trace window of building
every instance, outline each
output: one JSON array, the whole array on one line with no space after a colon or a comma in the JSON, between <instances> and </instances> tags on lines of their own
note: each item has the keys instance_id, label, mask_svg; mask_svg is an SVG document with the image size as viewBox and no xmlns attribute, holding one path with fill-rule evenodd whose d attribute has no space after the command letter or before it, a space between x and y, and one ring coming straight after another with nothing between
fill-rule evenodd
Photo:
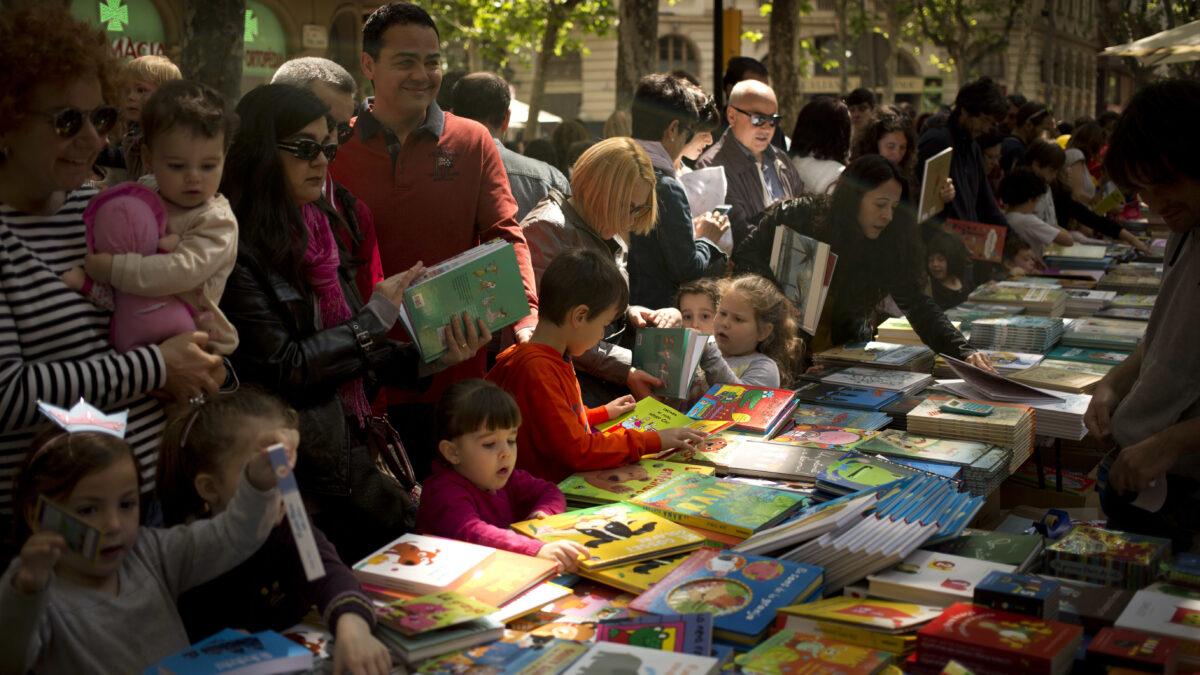
<instances>
[{"instance_id":1,"label":"window of building","mask_svg":"<svg viewBox=\"0 0 1200 675\"><path fill-rule=\"evenodd\" d=\"M553 55L549 59L546 70L546 80L551 81L582 81L582 56L580 51L575 51L561 56Z\"/></svg>"},{"instance_id":2,"label":"window of building","mask_svg":"<svg viewBox=\"0 0 1200 675\"><path fill-rule=\"evenodd\" d=\"M659 72L667 73L676 70L682 70L697 78L699 71L699 61L697 50L692 42L685 37L675 34L659 37L658 43L659 55Z\"/></svg>"}]
</instances>

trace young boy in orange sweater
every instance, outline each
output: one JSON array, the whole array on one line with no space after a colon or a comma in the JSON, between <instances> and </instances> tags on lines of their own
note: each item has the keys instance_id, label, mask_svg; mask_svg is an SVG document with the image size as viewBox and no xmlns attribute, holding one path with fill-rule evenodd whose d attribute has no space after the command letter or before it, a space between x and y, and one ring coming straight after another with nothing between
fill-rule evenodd
<instances>
[{"instance_id":1,"label":"young boy in orange sweater","mask_svg":"<svg viewBox=\"0 0 1200 675\"><path fill-rule=\"evenodd\" d=\"M517 467L539 478L557 482L575 472L612 468L631 463L646 455L700 440L703 436L693 429L675 428L656 431L617 429L603 435L591 427L632 410L636 400L627 395L598 408L588 409L583 405L571 358L588 350L604 337L606 326L623 313L628 302L628 286L613 261L593 250L571 249L559 254L544 271L539 289L539 321L529 343L515 345L501 353L487 378L511 394L520 406L523 422L518 433Z\"/></svg>"}]
</instances>

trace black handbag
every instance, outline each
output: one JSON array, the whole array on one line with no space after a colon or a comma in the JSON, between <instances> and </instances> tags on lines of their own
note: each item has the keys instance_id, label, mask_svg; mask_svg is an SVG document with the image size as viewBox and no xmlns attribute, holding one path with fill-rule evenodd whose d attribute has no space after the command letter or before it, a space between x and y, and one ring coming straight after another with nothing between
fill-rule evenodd
<instances>
[{"instance_id":1,"label":"black handbag","mask_svg":"<svg viewBox=\"0 0 1200 675\"><path fill-rule=\"evenodd\" d=\"M407 493L413 504L419 504L421 489L403 443L399 434L385 415L367 417L367 446L372 460L382 474L394 481Z\"/></svg>"}]
</instances>

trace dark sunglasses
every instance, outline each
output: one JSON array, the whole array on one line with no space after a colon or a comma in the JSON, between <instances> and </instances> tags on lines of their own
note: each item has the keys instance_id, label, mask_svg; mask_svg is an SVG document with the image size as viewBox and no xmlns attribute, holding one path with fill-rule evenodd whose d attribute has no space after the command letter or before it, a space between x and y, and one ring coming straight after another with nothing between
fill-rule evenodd
<instances>
[{"instance_id":1,"label":"dark sunglasses","mask_svg":"<svg viewBox=\"0 0 1200 675\"><path fill-rule=\"evenodd\" d=\"M342 145L348 142L351 138L353 134L353 128L349 123L341 122L336 124L336 136L338 145Z\"/></svg>"},{"instance_id":2,"label":"dark sunglasses","mask_svg":"<svg viewBox=\"0 0 1200 675\"><path fill-rule=\"evenodd\" d=\"M761 127L768 124L772 127L777 127L783 119L781 115L777 114L768 115L757 113L751 113L735 106L729 106L750 118L751 125L755 127Z\"/></svg>"},{"instance_id":3,"label":"dark sunglasses","mask_svg":"<svg viewBox=\"0 0 1200 675\"><path fill-rule=\"evenodd\" d=\"M89 111L82 111L74 107L69 106L54 112L46 112L40 113L50 120L57 136L63 139L73 138L83 128L84 120L89 120L99 135L105 135L116 125L119 113L116 107L109 105L103 105Z\"/></svg>"},{"instance_id":4,"label":"dark sunglasses","mask_svg":"<svg viewBox=\"0 0 1200 675\"><path fill-rule=\"evenodd\" d=\"M318 154L324 154L328 161L333 161L337 153L339 145L333 143L324 145L308 139L301 139L291 142L277 142L278 148L291 154L302 161L311 161L317 158Z\"/></svg>"}]
</instances>

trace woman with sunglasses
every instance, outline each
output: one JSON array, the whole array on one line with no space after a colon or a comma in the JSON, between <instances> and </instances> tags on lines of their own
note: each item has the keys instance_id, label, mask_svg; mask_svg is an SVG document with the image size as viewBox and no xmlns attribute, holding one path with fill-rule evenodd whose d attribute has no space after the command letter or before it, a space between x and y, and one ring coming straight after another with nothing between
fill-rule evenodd
<instances>
[{"instance_id":1,"label":"woman with sunglasses","mask_svg":"<svg viewBox=\"0 0 1200 675\"><path fill-rule=\"evenodd\" d=\"M388 339L387 334L396 321L405 288L424 269L420 263L377 284L365 303L355 284L355 265L336 233L342 220L322 193L328 165L338 150L327 105L306 89L272 83L249 92L237 106L240 126L228 154L222 188L239 220L239 257L220 305L239 332L242 341L232 359L243 382L253 382L280 394L299 412L300 456L296 472L305 496L317 503L314 523L331 538L344 560L356 560L414 526L415 511L396 484L383 479L365 446L372 399L380 385L417 389L427 385L424 368L414 348ZM463 361L491 338L483 324L455 319L447 329L449 352L433 365L435 370Z\"/></svg>"},{"instance_id":2,"label":"woman with sunglasses","mask_svg":"<svg viewBox=\"0 0 1200 675\"><path fill-rule=\"evenodd\" d=\"M111 58L105 33L76 20L64 9L36 9L0 12L0 71L5 74L4 95L0 99L0 247L4 252L0 257L0 483L9 481L39 422L38 400L69 409L82 397L107 412L129 409L126 439L133 447L145 473L152 473L163 423L162 405L148 393L163 388L182 401L216 391L227 375L220 357L204 353L205 334L188 332L158 344L117 354L109 342L109 315L63 282L68 270L80 276L87 247L82 214L96 190L85 186L94 162L118 116L117 108L106 104L105 95L114 93L119 65ZM11 516L8 490L0 490L0 526L7 535Z\"/></svg>"}]
</instances>

